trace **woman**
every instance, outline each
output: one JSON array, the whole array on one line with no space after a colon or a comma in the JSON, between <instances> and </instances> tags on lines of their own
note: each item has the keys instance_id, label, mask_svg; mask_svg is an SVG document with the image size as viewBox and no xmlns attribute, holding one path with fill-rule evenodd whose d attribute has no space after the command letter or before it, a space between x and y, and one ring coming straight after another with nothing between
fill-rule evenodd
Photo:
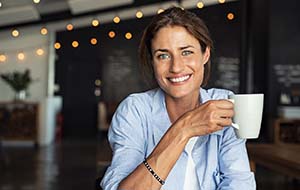
<instances>
[{"instance_id":1,"label":"woman","mask_svg":"<svg viewBox=\"0 0 300 190\"><path fill-rule=\"evenodd\" d=\"M126 98L119 106L113 118L109 132L109 140L113 150L113 157L111 165L106 172L101 184L104 190L157 190L162 189L166 190L235 189L255 189L255 182L254 177L249 168L249 163L245 145L245 140L236 138L232 127L233 105L227 98L232 92L226 90L216 89L206 90L200 87L207 83L210 66L210 51L212 47L212 42L207 28L201 19L194 14L180 8L173 7L154 17L151 23L145 30L141 41L140 52L143 66L149 68L149 73L153 74L159 87L143 93L133 94Z\"/></svg>"}]
</instances>

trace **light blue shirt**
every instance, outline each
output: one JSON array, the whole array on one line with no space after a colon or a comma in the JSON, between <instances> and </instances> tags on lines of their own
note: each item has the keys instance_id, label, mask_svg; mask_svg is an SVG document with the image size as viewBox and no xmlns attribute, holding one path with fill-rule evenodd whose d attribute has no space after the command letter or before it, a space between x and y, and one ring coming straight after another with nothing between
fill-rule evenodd
<instances>
[{"instance_id":1,"label":"light blue shirt","mask_svg":"<svg viewBox=\"0 0 300 190\"><path fill-rule=\"evenodd\" d=\"M126 177L151 153L171 124L166 108L164 92L160 88L141 93L133 94L129 96L120 104L113 117L108 135L109 141L113 151L112 163L108 168L102 181L101 185L104 190L116 190L121 180ZM238 139L235 134L233 127L225 127L223 130L215 132L209 135L199 136L192 151L192 156L195 163L198 180L200 186L202 190L230 189L231 190L251 190L256 189L256 185L254 175L250 170L247 152L244 139ZM162 189L167 190L182 190L184 184L185 174L188 156L185 150L184 150L169 174ZM200 89L201 99L202 103L214 99L227 99L232 92L220 89L209 89L211 90Z\"/></svg>"}]
</instances>

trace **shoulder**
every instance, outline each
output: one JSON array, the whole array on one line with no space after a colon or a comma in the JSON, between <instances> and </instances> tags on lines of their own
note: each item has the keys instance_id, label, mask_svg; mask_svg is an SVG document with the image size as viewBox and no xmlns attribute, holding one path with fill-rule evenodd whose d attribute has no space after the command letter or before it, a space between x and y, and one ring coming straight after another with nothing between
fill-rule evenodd
<instances>
[{"instance_id":1,"label":"shoulder","mask_svg":"<svg viewBox=\"0 0 300 190\"><path fill-rule=\"evenodd\" d=\"M130 94L124 101L126 102L127 101L133 101L137 103L143 104L144 103L148 103L148 102L153 100L156 93L157 93L158 89L153 89L151 90L150 90L143 92Z\"/></svg>"},{"instance_id":2,"label":"shoulder","mask_svg":"<svg viewBox=\"0 0 300 190\"><path fill-rule=\"evenodd\" d=\"M228 96L234 94L232 91L225 89L216 88L213 88L209 89L203 89L208 95L211 99L228 99Z\"/></svg>"},{"instance_id":3,"label":"shoulder","mask_svg":"<svg viewBox=\"0 0 300 190\"><path fill-rule=\"evenodd\" d=\"M117 109L116 113L120 112L125 113L123 112L133 111L140 112L140 113L144 112L148 113L150 112L152 108L152 103L156 100L154 100L157 93L158 89L155 89L151 90L139 93L135 93L131 94L124 99L119 105Z\"/></svg>"},{"instance_id":4,"label":"shoulder","mask_svg":"<svg viewBox=\"0 0 300 190\"><path fill-rule=\"evenodd\" d=\"M143 142L144 134L144 130L146 126L147 120L149 118L150 108L151 110L150 104L153 94L155 94L155 90L151 90L145 92L139 93L135 93L131 94L124 99L118 106L112 118L110 126L108 135L109 137L109 141L112 143L117 140L122 139L122 143L126 143L125 141L129 139L130 141Z\"/></svg>"}]
</instances>

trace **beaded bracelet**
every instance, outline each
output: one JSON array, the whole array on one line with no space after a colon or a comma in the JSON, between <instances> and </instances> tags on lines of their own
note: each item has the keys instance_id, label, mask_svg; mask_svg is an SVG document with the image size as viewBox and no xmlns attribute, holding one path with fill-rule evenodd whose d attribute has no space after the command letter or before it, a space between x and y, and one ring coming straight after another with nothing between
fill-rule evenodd
<instances>
[{"instance_id":1,"label":"beaded bracelet","mask_svg":"<svg viewBox=\"0 0 300 190\"><path fill-rule=\"evenodd\" d=\"M160 184L163 185L165 184L165 181L160 178L154 171L150 166L147 161L146 158L143 162L145 166L148 170Z\"/></svg>"}]
</instances>

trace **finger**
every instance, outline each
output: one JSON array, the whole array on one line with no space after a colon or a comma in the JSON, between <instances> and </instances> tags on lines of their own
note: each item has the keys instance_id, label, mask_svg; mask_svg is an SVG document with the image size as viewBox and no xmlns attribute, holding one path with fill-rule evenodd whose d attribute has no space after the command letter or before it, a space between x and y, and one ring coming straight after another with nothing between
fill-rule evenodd
<instances>
[{"instance_id":1,"label":"finger","mask_svg":"<svg viewBox=\"0 0 300 190\"><path fill-rule=\"evenodd\" d=\"M223 127L226 126L230 126L232 123L232 119L228 117L229 118L220 118L216 120L216 123L221 126Z\"/></svg>"},{"instance_id":2,"label":"finger","mask_svg":"<svg viewBox=\"0 0 300 190\"><path fill-rule=\"evenodd\" d=\"M234 110L232 109L225 109L221 110L221 109L216 112L216 116L219 118L232 118L234 115Z\"/></svg>"},{"instance_id":3,"label":"finger","mask_svg":"<svg viewBox=\"0 0 300 190\"><path fill-rule=\"evenodd\" d=\"M223 100L219 100L216 102L216 106L221 109L233 109L234 105L231 101L224 99Z\"/></svg>"}]
</instances>

